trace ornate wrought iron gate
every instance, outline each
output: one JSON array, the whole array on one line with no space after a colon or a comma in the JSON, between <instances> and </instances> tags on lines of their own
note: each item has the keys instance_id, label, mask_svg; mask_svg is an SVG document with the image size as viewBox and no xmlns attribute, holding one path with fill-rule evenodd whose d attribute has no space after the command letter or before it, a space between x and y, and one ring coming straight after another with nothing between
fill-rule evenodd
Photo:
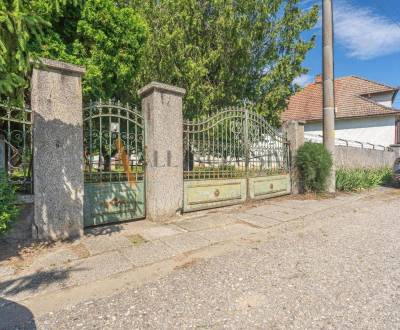
<instances>
[{"instance_id":1,"label":"ornate wrought iron gate","mask_svg":"<svg viewBox=\"0 0 400 330\"><path fill-rule=\"evenodd\" d=\"M100 102L92 103L84 109L84 149L85 169L84 226L89 226L107 223L143 218L145 214L144 163L144 122L142 114L128 105L123 106L119 103L112 102L104 103Z\"/></svg>"},{"instance_id":2,"label":"ornate wrought iron gate","mask_svg":"<svg viewBox=\"0 0 400 330\"><path fill-rule=\"evenodd\" d=\"M184 122L184 211L190 211L240 203L248 199L261 199L290 193L291 188L289 168L289 144L283 136L269 125L263 117L254 112L238 108L231 108L218 112L213 116L201 121Z\"/></svg>"}]
</instances>

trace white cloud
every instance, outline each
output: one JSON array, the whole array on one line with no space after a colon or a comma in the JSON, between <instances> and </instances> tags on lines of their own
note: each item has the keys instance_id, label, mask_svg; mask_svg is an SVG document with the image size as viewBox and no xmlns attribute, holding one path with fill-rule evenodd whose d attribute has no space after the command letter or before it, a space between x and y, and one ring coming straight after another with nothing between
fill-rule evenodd
<instances>
[{"instance_id":1,"label":"white cloud","mask_svg":"<svg viewBox=\"0 0 400 330\"><path fill-rule=\"evenodd\" d=\"M386 17L373 12L371 8L363 7L356 7L349 4L345 1L339 1L334 4L334 18L335 38L337 42L347 50L347 56L365 60L379 57L395 53L400 52L400 27Z\"/></svg>"},{"instance_id":2,"label":"white cloud","mask_svg":"<svg viewBox=\"0 0 400 330\"><path fill-rule=\"evenodd\" d=\"M307 85L313 81L313 76L306 74L302 74L302 75L298 77L293 80L293 84L296 84L302 87L306 86Z\"/></svg>"}]
</instances>

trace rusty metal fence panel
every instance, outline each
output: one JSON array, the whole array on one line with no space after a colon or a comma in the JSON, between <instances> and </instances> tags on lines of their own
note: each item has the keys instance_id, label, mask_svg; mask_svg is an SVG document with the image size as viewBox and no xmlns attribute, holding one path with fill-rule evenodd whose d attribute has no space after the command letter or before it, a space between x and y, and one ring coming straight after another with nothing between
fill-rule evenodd
<instances>
[{"instance_id":1,"label":"rusty metal fence panel","mask_svg":"<svg viewBox=\"0 0 400 330\"><path fill-rule=\"evenodd\" d=\"M274 196L290 192L289 159L289 145L285 137L269 125L263 117L255 112L240 108L227 108L204 120L190 121L184 122L184 135L183 139L184 147L184 210L188 211L225 205L240 203L247 199ZM254 180L251 178L261 178L268 176L268 180ZM259 182L264 182L269 188L267 189ZM233 190L226 188L231 186Z\"/></svg>"}]
</instances>

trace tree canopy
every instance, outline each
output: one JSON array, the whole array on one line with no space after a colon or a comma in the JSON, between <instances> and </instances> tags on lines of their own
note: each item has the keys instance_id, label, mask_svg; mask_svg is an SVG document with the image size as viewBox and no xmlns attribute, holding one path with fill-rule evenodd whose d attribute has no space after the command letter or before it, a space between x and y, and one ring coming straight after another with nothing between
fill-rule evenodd
<instances>
[{"instance_id":1,"label":"tree canopy","mask_svg":"<svg viewBox=\"0 0 400 330\"><path fill-rule=\"evenodd\" d=\"M45 29L43 39L32 43L31 48L34 54L45 57L66 61L86 67L86 73L83 82L83 91L86 99L109 98L117 98L123 101L130 101L132 97L132 91L135 77L137 73L147 37L147 25L143 18L131 7L126 6L122 7L116 5L114 0L85 0L78 4L70 3L57 13L51 7L47 6L48 0L33 0L33 7L52 25Z\"/></svg>"},{"instance_id":2,"label":"tree canopy","mask_svg":"<svg viewBox=\"0 0 400 330\"><path fill-rule=\"evenodd\" d=\"M139 70L139 65L147 37L147 26L145 20L130 6L117 6L113 0L0 0L0 94L15 97L21 94L20 90L27 87L27 73L30 69L29 60L38 57L46 57L85 66L87 71L83 81L84 95L86 99L93 98L118 98L124 101L129 101L134 78Z\"/></svg>"},{"instance_id":3,"label":"tree canopy","mask_svg":"<svg viewBox=\"0 0 400 330\"><path fill-rule=\"evenodd\" d=\"M18 87L26 87L26 81L29 57L39 56L66 61L86 66L87 72L83 81L85 98L117 98L123 101L137 101L136 90L151 81L156 80L186 88L187 92L184 103L184 115L190 118L202 116L220 107L245 104L254 106L274 124L278 123L279 113L285 107L287 98L297 89L292 83L294 79L307 71L302 64L307 52L314 46L314 38L304 39L303 32L313 27L318 19L318 7L307 10L300 9L299 0L77 0L0 0L0 95L11 94Z\"/></svg>"},{"instance_id":4,"label":"tree canopy","mask_svg":"<svg viewBox=\"0 0 400 330\"><path fill-rule=\"evenodd\" d=\"M273 123L278 123L280 111L285 108L287 98L294 92L296 87L292 85L293 79L308 71L301 65L307 53L314 46L314 38L302 40L302 32L313 27L318 19L318 6L306 11L299 8L299 0L245 0L237 1L215 0L152 0L148 1L134 0L130 4L139 10L149 24L150 32L149 41L146 45L145 55L138 78L138 87L152 80L158 80L188 89L183 108L187 117L193 117L210 112L214 108L232 105L252 104Z\"/></svg>"}]
</instances>

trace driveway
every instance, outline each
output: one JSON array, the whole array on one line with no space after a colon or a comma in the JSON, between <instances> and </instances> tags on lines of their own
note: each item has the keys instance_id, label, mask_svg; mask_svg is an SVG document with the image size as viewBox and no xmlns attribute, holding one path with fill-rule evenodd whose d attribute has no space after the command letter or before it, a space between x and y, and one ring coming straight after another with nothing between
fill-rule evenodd
<instances>
[{"instance_id":1,"label":"driveway","mask_svg":"<svg viewBox=\"0 0 400 330\"><path fill-rule=\"evenodd\" d=\"M96 328L119 329L310 329L394 329L400 326L400 191L393 189L378 189L368 193L347 195L321 201L281 199L229 211L219 210L213 217L237 218L232 236L237 239L226 240L226 232L196 228L195 235L214 243L208 246L201 246L194 252L186 252L172 260L152 264L146 272L126 271L117 276L76 288L60 290L37 299L14 301L22 307L30 309L34 319L27 314L25 328L54 329L91 329ZM185 229L198 225L194 218L182 220L174 225ZM189 235L184 241L183 246L190 246L191 239ZM237 234L245 228L255 228L241 235ZM298 217L290 216L297 212ZM221 212L228 212L222 217Z\"/></svg>"}]
</instances>

